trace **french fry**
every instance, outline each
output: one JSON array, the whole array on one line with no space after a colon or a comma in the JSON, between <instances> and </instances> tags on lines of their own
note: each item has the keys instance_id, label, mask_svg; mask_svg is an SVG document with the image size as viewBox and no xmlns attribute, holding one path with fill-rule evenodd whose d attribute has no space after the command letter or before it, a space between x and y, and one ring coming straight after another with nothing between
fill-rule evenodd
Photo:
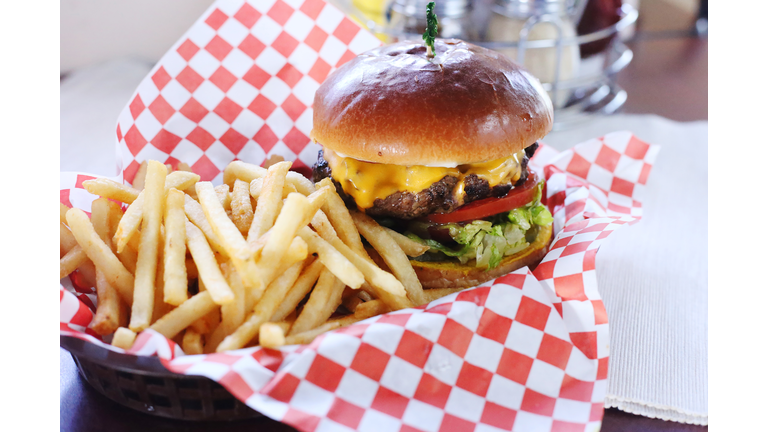
<instances>
[{"instance_id":1,"label":"french fry","mask_svg":"<svg viewBox=\"0 0 768 432\"><path fill-rule=\"evenodd\" d=\"M185 198L185 202L184 209L188 219L203 232L209 243L214 251L228 258L228 256L226 251L219 241L205 215L200 203L188 195Z\"/></svg>"},{"instance_id":2,"label":"french fry","mask_svg":"<svg viewBox=\"0 0 768 432\"><path fill-rule=\"evenodd\" d=\"M263 179L259 178L252 181L250 191L252 197L257 200L260 196L262 192L263 183ZM289 183L285 183L283 187L282 194L283 201L291 193L298 193L296 187ZM282 206L282 202L278 202L278 211Z\"/></svg>"},{"instance_id":3,"label":"french fry","mask_svg":"<svg viewBox=\"0 0 768 432\"><path fill-rule=\"evenodd\" d=\"M118 252L116 244L112 240L111 244L111 248L121 262L132 274L135 273L136 265L138 254L138 239L135 237L132 238L122 252ZM113 240L120 221L124 215L121 207L112 201L109 201L109 208L110 212L109 217L109 222L110 226L109 233L109 238Z\"/></svg>"},{"instance_id":4,"label":"french fry","mask_svg":"<svg viewBox=\"0 0 768 432\"><path fill-rule=\"evenodd\" d=\"M212 299L209 291L203 291L190 298L181 305L172 310L150 326L149 328L158 332L171 339L194 322L218 307Z\"/></svg>"},{"instance_id":5,"label":"french fry","mask_svg":"<svg viewBox=\"0 0 768 432\"><path fill-rule=\"evenodd\" d=\"M305 242L299 237L295 237L292 241L290 247L281 261L278 269L275 274L279 275L285 272L294 264L307 258L308 254L308 248ZM255 305L260 299L263 293L261 290L247 290L245 298L245 309L248 311L252 311Z\"/></svg>"},{"instance_id":6,"label":"french fry","mask_svg":"<svg viewBox=\"0 0 768 432\"><path fill-rule=\"evenodd\" d=\"M207 335L213 332L220 324L221 320L221 316L220 307L216 307L211 311L200 319L197 321L203 321L207 330L200 334Z\"/></svg>"},{"instance_id":7,"label":"french fry","mask_svg":"<svg viewBox=\"0 0 768 432\"><path fill-rule=\"evenodd\" d=\"M267 169L251 164L240 161L232 161L225 169L223 175L224 183L231 187L234 183L235 179L239 179L248 183L255 179L264 177L267 173ZM306 196L315 191L315 187L313 183L301 174L296 172L288 172L285 180L295 186L298 192Z\"/></svg>"},{"instance_id":8,"label":"french fry","mask_svg":"<svg viewBox=\"0 0 768 432\"><path fill-rule=\"evenodd\" d=\"M301 237L297 236L292 240L290 245L283 258L278 274L280 274L284 271L286 266L290 266L288 263L292 264L298 261L302 261L307 258L309 253L307 244Z\"/></svg>"},{"instance_id":9,"label":"french fry","mask_svg":"<svg viewBox=\"0 0 768 432\"><path fill-rule=\"evenodd\" d=\"M407 255L411 257L417 257L423 255L429 248L429 247L413 240L399 233L398 232L382 226L382 228L397 244L403 251Z\"/></svg>"},{"instance_id":10,"label":"french fry","mask_svg":"<svg viewBox=\"0 0 768 432\"><path fill-rule=\"evenodd\" d=\"M103 272L96 270L96 284L98 303L97 309L90 326L98 335L107 335L115 332L118 328L127 324L127 312L124 308L119 296L114 288L110 286Z\"/></svg>"},{"instance_id":11,"label":"french fry","mask_svg":"<svg viewBox=\"0 0 768 432\"><path fill-rule=\"evenodd\" d=\"M177 170L179 171L192 172L192 171L189 165L185 162L180 162L177 166Z\"/></svg>"},{"instance_id":12,"label":"french fry","mask_svg":"<svg viewBox=\"0 0 768 432\"><path fill-rule=\"evenodd\" d=\"M265 322L268 322L270 318L275 312L289 290L294 284L298 277L304 264L303 262L297 262L277 278L268 286L263 295L256 305L253 312L248 317L242 325L233 333L225 338L216 349L217 352L242 348L252 339L256 336L260 326Z\"/></svg>"},{"instance_id":13,"label":"french fry","mask_svg":"<svg viewBox=\"0 0 768 432\"><path fill-rule=\"evenodd\" d=\"M253 258L253 254L246 241L233 222L229 219L210 182L197 182L196 191L206 218L210 224L216 237L225 249L228 256L234 263L247 289L261 289L267 283L263 283Z\"/></svg>"},{"instance_id":14,"label":"french fry","mask_svg":"<svg viewBox=\"0 0 768 432\"><path fill-rule=\"evenodd\" d=\"M129 348L137 332L148 327L179 343L187 354L222 352L256 344L273 349L285 344L308 343L324 332L386 312L418 304L419 292L426 303L442 292L436 289L425 295L417 279L402 268L407 255L419 256L427 248L346 208L330 178L316 184L290 170L290 162L274 160L266 169L238 161L229 164L224 173L225 185L214 187L179 165L176 172L158 162L149 160L136 178L137 189L106 181L90 181L86 186L105 196L93 202L91 218L62 206L60 246L62 269L69 274L77 268L84 284L91 278L101 301L91 326L102 335L114 332L116 342ZM363 246L361 235L370 242L395 274L378 268ZM199 293L188 299L187 285L198 281ZM330 318L342 304L353 314ZM130 204L124 214L119 204L106 198ZM185 257L187 248L193 258ZM308 296L306 304L296 308Z\"/></svg>"},{"instance_id":15,"label":"french fry","mask_svg":"<svg viewBox=\"0 0 768 432\"><path fill-rule=\"evenodd\" d=\"M60 203L60 222L64 224L66 224L66 214L69 209L69 207L62 203Z\"/></svg>"},{"instance_id":16,"label":"french fry","mask_svg":"<svg viewBox=\"0 0 768 432\"><path fill-rule=\"evenodd\" d=\"M213 330L209 326L208 322L204 316L196 320L191 324L190 324L189 328L200 334L208 334Z\"/></svg>"},{"instance_id":17,"label":"french fry","mask_svg":"<svg viewBox=\"0 0 768 432\"><path fill-rule=\"evenodd\" d=\"M304 226L310 223L310 222L325 203L327 199L332 193L332 188L328 187L324 187L318 189L314 192L306 197L312 207L310 211L305 215L303 220L301 226Z\"/></svg>"},{"instance_id":18,"label":"french fry","mask_svg":"<svg viewBox=\"0 0 768 432\"><path fill-rule=\"evenodd\" d=\"M283 209L278 216L274 225L265 236L266 240L257 263L260 275L264 285L268 285L276 276L279 265L290 245L291 240L296 236L297 231L309 221L307 217L314 213L314 207L307 197L297 193L289 195Z\"/></svg>"},{"instance_id":19,"label":"french fry","mask_svg":"<svg viewBox=\"0 0 768 432\"><path fill-rule=\"evenodd\" d=\"M307 244L310 252L316 252L320 260L331 272L348 286L352 288L358 288L366 281L362 272L340 252L308 227L304 227L299 230L298 234Z\"/></svg>"},{"instance_id":20,"label":"french fry","mask_svg":"<svg viewBox=\"0 0 768 432\"><path fill-rule=\"evenodd\" d=\"M60 252L62 256L68 252L78 244L74 236L68 227L68 224L60 223Z\"/></svg>"},{"instance_id":21,"label":"french fry","mask_svg":"<svg viewBox=\"0 0 768 432\"><path fill-rule=\"evenodd\" d=\"M171 164L165 164L166 168L168 173L172 173L173 172L173 168Z\"/></svg>"},{"instance_id":22,"label":"french fry","mask_svg":"<svg viewBox=\"0 0 768 432\"><path fill-rule=\"evenodd\" d=\"M143 190L144 188L145 179L148 167L147 160L142 161L137 171L132 184L134 188L139 190Z\"/></svg>"},{"instance_id":23,"label":"french fry","mask_svg":"<svg viewBox=\"0 0 768 432\"><path fill-rule=\"evenodd\" d=\"M276 348L285 344L285 332L282 326L276 323L267 322L261 325L259 331L259 345L265 348Z\"/></svg>"},{"instance_id":24,"label":"french fry","mask_svg":"<svg viewBox=\"0 0 768 432\"><path fill-rule=\"evenodd\" d=\"M187 188L183 190L187 196L196 202L197 202L198 199L196 191L194 185L191 187Z\"/></svg>"},{"instance_id":25,"label":"french fry","mask_svg":"<svg viewBox=\"0 0 768 432\"><path fill-rule=\"evenodd\" d=\"M234 265L229 262L226 266L226 276L235 295L235 301L222 306L222 322L226 322L229 327L227 335L236 329L244 321L246 313L245 305L244 301L245 297L245 289L240 278L235 269Z\"/></svg>"},{"instance_id":26,"label":"french fry","mask_svg":"<svg viewBox=\"0 0 768 432\"><path fill-rule=\"evenodd\" d=\"M251 181L249 185L249 191L251 195L254 199L258 200L262 193L263 189L263 184L264 178L258 178Z\"/></svg>"},{"instance_id":27,"label":"french fry","mask_svg":"<svg viewBox=\"0 0 768 432\"><path fill-rule=\"evenodd\" d=\"M195 355L203 353L202 339L202 335L196 332L192 329L187 329L184 334L182 341L182 349L186 355Z\"/></svg>"},{"instance_id":28,"label":"french fry","mask_svg":"<svg viewBox=\"0 0 768 432\"><path fill-rule=\"evenodd\" d=\"M315 214L310 223L312 227L322 238L331 243L330 239L338 238L337 232L332 225L329 220L325 213L321 209L315 213Z\"/></svg>"},{"instance_id":29,"label":"french fry","mask_svg":"<svg viewBox=\"0 0 768 432\"><path fill-rule=\"evenodd\" d=\"M117 255L119 259L128 270L133 274L135 274L138 257L138 250L133 248L130 245L121 252L118 252Z\"/></svg>"},{"instance_id":30,"label":"french fry","mask_svg":"<svg viewBox=\"0 0 768 432\"><path fill-rule=\"evenodd\" d=\"M249 190L249 184L239 180L236 180L231 196L231 203L232 213L235 225L243 235L247 235L252 223L254 215L254 211L251 202Z\"/></svg>"},{"instance_id":31,"label":"french fry","mask_svg":"<svg viewBox=\"0 0 768 432\"><path fill-rule=\"evenodd\" d=\"M208 243L203 234L195 225L190 222L186 221L186 242L198 270L200 280L204 282L206 288L210 293L215 303L220 305L229 303L234 300L234 293L221 273L220 268ZM184 280L186 284L186 276Z\"/></svg>"},{"instance_id":32,"label":"french fry","mask_svg":"<svg viewBox=\"0 0 768 432\"><path fill-rule=\"evenodd\" d=\"M107 232L107 236L110 240L110 244L114 252L116 248L112 241L113 238L120 220L122 218L123 214L122 206L119 204L111 200L106 200L107 222L108 227Z\"/></svg>"},{"instance_id":33,"label":"french fry","mask_svg":"<svg viewBox=\"0 0 768 432\"><path fill-rule=\"evenodd\" d=\"M117 253L122 252L125 246L136 232L137 232L142 221L144 202L144 195L143 190L130 205L126 211L119 224L113 240L117 245ZM175 172L168 175L164 182L164 193L169 191L172 188L182 190L191 186L199 180L199 176L195 174L187 172Z\"/></svg>"},{"instance_id":34,"label":"french fry","mask_svg":"<svg viewBox=\"0 0 768 432\"><path fill-rule=\"evenodd\" d=\"M127 325L127 313L116 291L107 281L103 272L96 270L95 275L98 301L97 310L92 321L91 326L96 333L102 335L112 334L118 327ZM91 222L95 231L108 247L112 247L110 232L110 214L117 205L106 198L102 197L93 201L91 205Z\"/></svg>"},{"instance_id":35,"label":"french fry","mask_svg":"<svg viewBox=\"0 0 768 432\"><path fill-rule=\"evenodd\" d=\"M180 190L184 190L192 186L200 180L200 176L191 172L183 171L174 171L176 172L169 173L166 178L164 187L166 192L173 188Z\"/></svg>"},{"instance_id":36,"label":"french fry","mask_svg":"<svg viewBox=\"0 0 768 432\"><path fill-rule=\"evenodd\" d=\"M136 338L137 334L129 329L124 327L118 328L113 336L111 345L116 347L121 348L125 350L129 350L132 346Z\"/></svg>"},{"instance_id":37,"label":"french fry","mask_svg":"<svg viewBox=\"0 0 768 432\"><path fill-rule=\"evenodd\" d=\"M358 211L350 213L359 231L380 255L404 286L410 300L415 304L419 305L424 303L424 293L420 282L405 253L390 235L385 232L381 226L365 214Z\"/></svg>"},{"instance_id":38,"label":"french fry","mask_svg":"<svg viewBox=\"0 0 768 432\"><path fill-rule=\"evenodd\" d=\"M165 239L163 260L164 264L163 284L164 288L164 302L169 304L178 306L188 299L187 290L188 281L185 264L186 252L186 227L187 221L184 211L184 205L185 197L184 193L172 187L167 194L164 218L165 234Z\"/></svg>"},{"instance_id":39,"label":"french fry","mask_svg":"<svg viewBox=\"0 0 768 432\"><path fill-rule=\"evenodd\" d=\"M154 296L153 309L151 321L152 324L172 310L175 306L165 302L164 297L165 288L164 287L164 276L165 272L164 257L164 241L158 246L158 261L155 282Z\"/></svg>"},{"instance_id":40,"label":"french fry","mask_svg":"<svg viewBox=\"0 0 768 432\"><path fill-rule=\"evenodd\" d=\"M109 224L109 204L110 202L107 198L101 197L92 202L91 207L91 222L95 230L101 239L111 248L112 246L111 238L109 236L110 227Z\"/></svg>"},{"instance_id":41,"label":"french fry","mask_svg":"<svg viewBox=\"0 0 768 432\"><path fill-rule=\"evenodd\" d=\"M331 321L324 324L314 329L301 333L288 336L285 341L285 345L308 344L312 342L316 337L322 334L335 329L341 327L341 323Z\"/></svg>"},{"instance_id":42,"label":"french fry","mask_svg":"<svg viewBox=\"0 0 768 432\"><path fill-rule=\"evenodd\" d=\"M228 185L222 184L223 185L215 186L214 190L222 206L226 210L231 210L231 196L230 191Z\"/></svg>"},{"instance_id":43,"label":"french fry","mask_svg":"<svg viewBox=\"0 0 768 432\"><path fill-rule=\"evenodd\" d=\"M270 321L277 322L284 320L293 312L301 301L310 291L318 279L321 271L325 268L320 260L315 260L303 269L301 274L286 295L281 303L271 317Z\"/></svg>"},{"instance_id":44,"label":"french fry","mask_svg":"<svg viewBox=\"0 0 768 432\"><path fill-rule=\"evenodd\" d=\"M87 260L78 267L78 272L81 277L83 282L89 287L96 287L96 268L91 260Z\"/></svg>"},{"instance_id":45,"label":"french fry","mask_svg":"<svg viewBox=\"0 0 768 432\"><path fill-rule=\"evenodd\" d=\"M282 197L283 199L287 198L288 194L293 193L300 193L294 185L290 183L286 183L283 187L283 192ZM291 175L290 171L286 176Z\"/></svg>"},{"instance_id":46,"label":"french fry","mask_svg":"<svg viewBox=\"0 0 768 432\"><path fill-rule=\"evenodd\" d=\"M133 303L134 277L123 265L95 231L88 217L81 209L70 209L67 213L67 221L77 242L83 249L88 257L106 277L108 283L116 289L125 303L129 305Z\"/></svg>"},{"instance_id":47,"label":"french fry","mask_svg":"<svg viewBox=\"0 0 768 432\"><path fill-rule=\"evenodd\" d=\"M343 292L345 284L336 277L326 268L320 275L316 285L312 291L309 299L291 328L289 335L295 335L312 329L317 327L327 320L341 303L341 296Z\"/></svg>"},{"instance_id":48,"label":"french fry","mask_svg":"<svg viewBox=\"0 0 768 432\"><path fill-rule=\"evenodd\" d=\"M100 196L105 198L112 199L128 204L130 204L135 201L139 194L140 190L120 183L110 179L102 178L83 181L82 184L85 190L92 194Z\"/></svg>"},{"instance_id":49,"label":"french fry","mask_svg":"<svg viewBox=\"0 0 768 432\"><path fill-rule=\"evenodd\" d=\"M96 281L96 273L94 265L87 257L83 258L82 254L84 253L71 231L62 222L60 225L60 250L63 254L60 269L63 278L70 274L77 268L85 283L94 288Z\"/></svg>"},{"instance_id":50,"label":"french fry","mask_svg":"<svg viewBox=\"0 0 768 432\"><path fill-rule=\"evenodd\" d=\"M253 216L253 220L248 232L247 239L249 245L253 245L258 239L272 227L277 216L278 212L278 206L281 201L283 186L285 182L285 177L290 167L290 162L282 162L274 165L269 168L265 177L253 180L249 187L251 195L258 198L256 209ZM258 195L254 194L256 186L260 185Z\"/></svg>"},{"instance_id":51,"label":"french fry","mask_svg":"<svg viewBox=\"0 0 768 432\"><path fill-rule=\"evenodd\" d=\"M369 285L364 288L375 292L376 296L384 301L394 310L402 309L413 306L412 302L406 297L406 292L401 282L391 274L383 270L377 266L371 261L364 258L355 252L338 238L323 212L318 211L313 219L312 226L320 233L321 237L346 258L364 275L366 281Z\"/></svg>"},{"instance_id":52,"label":"french fry","mask_svg":"<svg viewBox=\"0 0 768 432\"><path fill-rule=\"evenodd\" d=\"M467 288L435 288L431 289L424 290L424 305L438 299L463 290Z\"/></svg>"},{"instance_id":53,"label":"french fry","mask_svg":"<svg viewBox=\"0 0 768 432\"><path fill-rule=\"evenodd\" d=\"M62 279L70 274L88 260L88 258L84 250L78 245L76 245L68 251L60 260L60 279Z\"/></svg>"},{"instance_id":54,"label":"french fry","mask_svg":"<svg viewBox=\"0 0 768 432\"><path fill-rule=\"evenodd\" d=\"M233 332L241 325L245 318L246 307L245 302L245 289L240 278L231 262L228 262L221 265L222 270L227 280L235 295L234 301L221 306L221 324L207 337L204 352L209 353L215 352L216 348L222 340Z\"/></svg>"},{"instance_id":55,"label":"french fry","mask_svg":"<svg viewBox=\"0 0 768 432\"><path fill-rule=\"evenodd\" d=\"M122 252L135 233L138 231L142 221L144 202L144 195L142 192L133 203L129 205L119 223L115 234L113 240L116 245L118 253Z\"/></svg>"},{"instance_id":56,"label":"french fry","mask_svg":"<svg viewBox=\"0 0 768 432\"><path fill-rule=\"evenodd\" d=\"M261 178L265 176L267 172L267 169L256 165L247 163L240 161L233 161L226 166L223 175L223 183L233 187L235 179L238 179L244 181L250 184L251 181L257 178Z\"/></svg>"},{"instance_id":57,"label":"french fry","mask_svg":"<svg viewBox=\"0 0 768 432\"><path fill-rule=\"evenodd\" d=\"M132 331L139 332L148 327L151 323L154 301L158 251L160 240L160 230L163 212L163 204L165 193L164 187L167 171L164 165L156 161L149 161L146 176L143 193L145 210L142 219L141 233L134 288L131 316L129 327Z\"/></svg>"},{"instance_id":58,"label":"french fry","mask_svg":"<svg viewBox=\"0 0 768 432\"><path fill-rule=\"evenodd\" d=\"M350 215L349 211L341 198L336 191L335 187L331 178L326 178L317 183L321 187L330 187L332 192L328 197L322 209L327 216L330 222L338 234L339 238L354 251L370 261L370 259L362 243L360 235Z\"/></svg>"}]
</instances>

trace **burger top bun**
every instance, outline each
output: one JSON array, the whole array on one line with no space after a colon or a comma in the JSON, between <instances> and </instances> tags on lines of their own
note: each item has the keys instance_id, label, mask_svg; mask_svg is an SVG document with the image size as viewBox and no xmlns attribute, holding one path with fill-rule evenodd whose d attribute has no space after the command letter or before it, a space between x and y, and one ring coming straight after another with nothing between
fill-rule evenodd
<instances>
[{"instance_id":1,"label":"burger top bun","mask_svg":"<svg viewBox=\"0 0 768 432\"><path fill-rule=\"evenodd\" d=\"M527 147L548 133L552 127L554 107L537 79L506 57L496 52L455 39L435 41L435 56L429 59L423 43L403 42L383 46L360 55L345 64L329 76L315 94L312 139L325 147L342 155L364 161L402 165L452 166L486 161L506 157Z\"/></svg>"}]
</instances>

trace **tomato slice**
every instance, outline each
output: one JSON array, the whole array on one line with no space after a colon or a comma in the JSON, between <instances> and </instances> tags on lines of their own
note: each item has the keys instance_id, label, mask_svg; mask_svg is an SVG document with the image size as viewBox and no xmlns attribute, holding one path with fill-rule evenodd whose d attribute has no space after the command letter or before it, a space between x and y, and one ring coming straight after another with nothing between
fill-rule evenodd
<instances>
[{"instance_id":1,"label":"tomato slice","mask_svg":"<svg viewBox=\"0 0 768 432\"><path fill-rule=\"evenodd\" d=\"M538 178L534 172L529 172L529 176L524 184L513 188L505 197L492 197L472 202L466 205L462 206L450 213L434 213L427 216L427 220L436 223L442 224L475 220L481 219L511 210L525 205L532 201L536 193L536 186L538 182Z\"/></svg>"}]
</instances>

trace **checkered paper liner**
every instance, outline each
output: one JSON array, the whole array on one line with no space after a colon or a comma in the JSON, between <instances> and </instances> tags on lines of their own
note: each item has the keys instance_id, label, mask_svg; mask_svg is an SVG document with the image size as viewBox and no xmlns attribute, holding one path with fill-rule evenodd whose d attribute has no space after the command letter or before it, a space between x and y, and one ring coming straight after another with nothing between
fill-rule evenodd
<instances>
[{"instance_id":1,"label":"checkered paper liner","mask_svg":"<svg viewBox=\"0 0 768 432\"><path fill-rule=\"evenodd\" d=\"M436 301L425 306L386 314L321 336L310 345L284 347L277 351L252 348L221 354L186 356L175 343L152 331L142 332L128 353L158 356L169 371L206 376L218 382L250 407L304 431L337 430L598 430L602 418L608 362L608 332L606 312L597 290L594 261L598 246L613 230L640 219L642 190L657 150L626 133L616 133L580 145L561 154L543 145L530 163L547 180L545 197L555 217L555 237L550 251L533 274L525 268L486 284ZM131 183L142 160L153 159L176 165L184 161L205 180L221 183L223 168L234 159L259 164L274 153L294 162L295 169L307 175L320 147L309 141L314 93L327 74L359 53L379 45L377 39L323 0L216 1L149 73L119 117L116 132L119 154L117 179ZM60 284L61 334L78 337L120 353L88 328L98 299L76 272ZM81 187L89 175L62 172L60 202L88 211L94 198Z\"/></svg>"},{"instance_id":2,"label":"checkered paper liner","mask_svg":"<svg viewBox=\"0 0 768 432\"><path fill-rule=\"evenodd\" d=\"M438 300L425 306L389 313L322 335L309 345L284 347L278 350L251 348L220 354L185 356L176 344L151 330L141 333L128 353L158 356L169 370L182 374L206 376L227 388L232 394L252 408L303 431L332 430L426 430L599 431L605 395L609 348L607 314L596 287L595 258L600 243L616 229L639 220L641 195L658 148L639 141L629 133L614 133L559 154L543 145L530 164L546 178L546 198L558 228L550 250L533 273L527 267L477 287ZM118 352L126 352L107 345L88 329L96 299L91 288L80 285L77 275L61 281L61 334L82 338ZM61 201L88 210L93 197L81 188L86 175L62 173Z\"/></svg>"},{"instance_id":3,"label":"checkered paper liner","mask_svg":"<svg viewBox=\"0 0 768 432\"><path fill-rule=\"evenodd\" d=\"M126 181L131 182L142 160L152 159L175 165L180 161L187 162L204 181L221 181L223 168L234 159L260 164L269 156L276 154L294 162L294 169L307 175L320 147L310 142L309 135L312 125L312 105L316 89L333 70L359 54L380 45L380 41L324 0L221 0L214 3L177 43L167 52L140 85L119 117L116 131L122 164L121 170Z\"/></svg>"}]
</instances>

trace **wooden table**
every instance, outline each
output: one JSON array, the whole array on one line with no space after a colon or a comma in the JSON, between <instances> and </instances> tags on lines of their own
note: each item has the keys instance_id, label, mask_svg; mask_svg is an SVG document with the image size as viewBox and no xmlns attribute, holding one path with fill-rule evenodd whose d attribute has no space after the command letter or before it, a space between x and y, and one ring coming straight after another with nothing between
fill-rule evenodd
<instances>
[{"instance_id":1,"label":"wooden table","mask_svg":"<svg viewBox=\"0 0 768 432\"><path fill-rule=\"evenodd\" d=\"M708 55L708 40L691 37L681 38L666 38L642 37L638 40L627 44L634 51L634 59L618 77L618 84L628 92L628 98L622 112L643 114L652 113L677 121L707 120L708 116L708 73L707 69Z\"/></svg>"},{"instance_id":2,"label":"wooden table","mask_svg":"<svg viewBox=\"0 0 768 432\"><path fill-rule=\"evenodd\" d=\"M680 121L702 120L707 118L707 41L694 38L668 38L662 39L642 37L630 44L635 53L634 61L619 76L619 83L628 91L628 100L623 111L631 113L652 113ZM97 393L79 375L70 355L61 349L60 417L62 431L161 431L190 432L214 430L223 432L252 430L273 432L294 431L290 427L267 419L224 423L196 423L158 418L120 406ZM672 431L681 432L706 431L707 427L694 426L637 416L614 409L607 409L603 422L602 432L635 432Z\"/></svg>"}]
</instances>

